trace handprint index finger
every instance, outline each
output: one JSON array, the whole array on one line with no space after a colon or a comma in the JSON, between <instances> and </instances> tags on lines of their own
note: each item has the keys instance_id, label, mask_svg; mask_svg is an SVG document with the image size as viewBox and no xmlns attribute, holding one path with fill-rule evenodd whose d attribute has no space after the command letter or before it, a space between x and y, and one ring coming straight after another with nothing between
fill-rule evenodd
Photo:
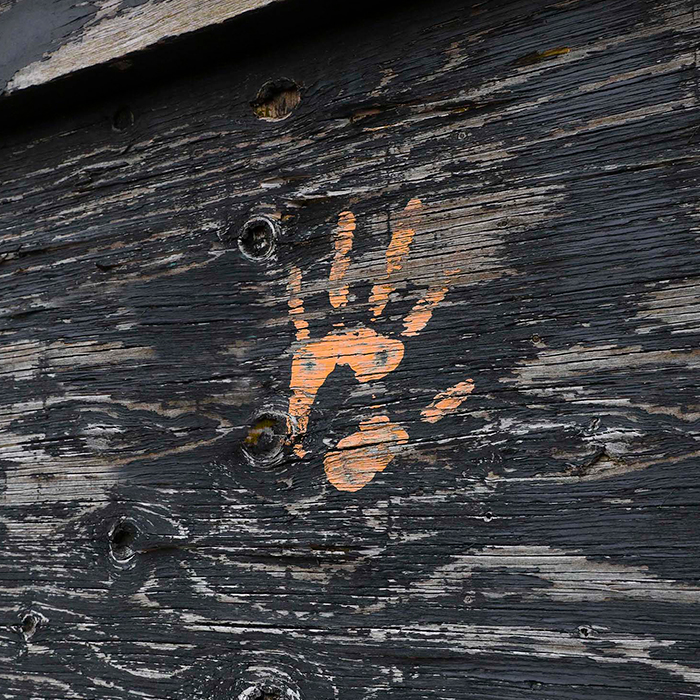
<instances>
[{"instance_id":1,"label":"handprint index finger","mask_svg":"<svg viewBox=\"0 0 700 700\"><path fill-rule=\"evenodd\" d=\"M390 279L393 274L401 271L409 255L410 247L415 235L417 221L423 207L420 199L415 198L410 200L404 209L397 226L392 233L392 237L386 252L386 281L375 283L370 296L373 317L377 317L382 314L388 302L389 295L394 289L394 285Z\"/></svg>"},{"instance_id":2,"label":"handprint index finger","mask_svg":"<svg viewBox=\"0 0 700 700\"><path fill-rule=\"evenodd\" d=\"M348 303L349 286L343 282L350 265L349 255L352 248L354 233L356 226L355 217L351 211L344 211L339 216L338 225L334 237L335 253L329 277L329 297L331 305L335 308L342 308Z\"/></svg>"},{"instance_id":3,"label":"handprint index finger","mask_svg":"<svg viewBox=\"0 0 700 700\"><path fill-rule=\"evenodd\" d=\"M410 337L418 335L425 327L432 317L433 312L438 305L443 301L449 290L448 280L453 274L457 274L462 271L458 269L445 271L443 280L434 285L430 286L424 293L422 297L418 300L404 320L404 329L400 335Z\"/></svg>"}]
</instances>

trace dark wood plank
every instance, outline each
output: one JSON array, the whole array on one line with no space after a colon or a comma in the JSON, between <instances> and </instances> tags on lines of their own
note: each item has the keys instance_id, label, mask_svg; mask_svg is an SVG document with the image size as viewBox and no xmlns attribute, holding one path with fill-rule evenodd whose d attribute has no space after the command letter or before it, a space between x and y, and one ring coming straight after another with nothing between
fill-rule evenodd
<instances>
[{"instance_id":1,"label":"dark wood plank","mask_svg":"<svg viewBox=\"0 0 700 700\"><path fill-rule=\"evenodd\" d=\"M698 366L699 362L697 24L693 2L443 2L376 12L272 42L263 50L105 97L4 130L0 156L2 515L0 567L2 698L337 698L629 700L699 697ZM244 256L237 241L247 222L258 219L245 238L248 253L265 252L265 218L278 228L274 250L260 261ZM305 430L304 396L294 388L316 391Z\"/></svg>"}]
</instances>

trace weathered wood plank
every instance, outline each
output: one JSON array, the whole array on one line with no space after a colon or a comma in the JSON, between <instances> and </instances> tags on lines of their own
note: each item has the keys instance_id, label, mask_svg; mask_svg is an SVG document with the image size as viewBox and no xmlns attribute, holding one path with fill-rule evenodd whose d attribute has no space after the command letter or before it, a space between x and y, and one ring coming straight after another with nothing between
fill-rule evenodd
<instances>
[{"instance_id":1,"label":"weathered wood plank","mask_svg":"<svg viewBox=\"0 0 700 700\"><path fill-rule=\"evenodd\" d=\"M0 698L236 698L267 697L498 700L664 699L700 697L698 513L699 361L697 20L693 2L441 2L411 5L269 42L264 50L95 100L59 114L36 115L4 131L0 154L0 431L3 479L0 563ZM274 250L266 250L265 220L277 228Z\"/></svg>"},{"instance_id":2,"label":"weathered wood plank","mask_svg":"<svg viewBox=\"0 0 700 700\"><path fill-rule=\"evenodd\" d=\"M119 59L168 39L216 25L281 0L128 0L105 0L93 3L77 3L72 0L11 0L0 4L0 94L9 94L26 88L40 85L83 69Z\"/></svg>"}]
</instances>

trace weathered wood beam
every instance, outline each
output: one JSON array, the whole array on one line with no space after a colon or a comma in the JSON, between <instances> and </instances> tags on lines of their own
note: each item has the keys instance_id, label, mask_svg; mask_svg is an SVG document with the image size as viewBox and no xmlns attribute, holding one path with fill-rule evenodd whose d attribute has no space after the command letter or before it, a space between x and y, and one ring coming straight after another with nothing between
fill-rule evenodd
<instances>
[{"instance_id":1,"label":"weathered wood beam","mask_svg":"<svg viewBox=\"0 0 700 700\"><path fill-rule=\"evenodd\" d=\"M83 69L113 61L166 40L218 24L282 0L166 0L104 0L86 7L71 0L6 0L0 3L0 94L8 94L43 84Z\"/></svg>"}]
</instances>

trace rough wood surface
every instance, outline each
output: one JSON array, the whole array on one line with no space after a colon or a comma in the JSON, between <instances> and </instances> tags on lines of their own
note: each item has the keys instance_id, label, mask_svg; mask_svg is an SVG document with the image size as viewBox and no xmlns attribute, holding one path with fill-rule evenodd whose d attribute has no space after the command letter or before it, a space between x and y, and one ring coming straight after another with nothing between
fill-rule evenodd
<instances>
[{"instance_id":1,"label":"rough wood surface","mask_svg":"<svg viewBox=\"0 0 700 700\"><path fill-rule=\"evenodd\" d=\"M95 0L86 4L69 0L0 0L0 94L8 94L30 87L37 86L86 68L116 60L165 40L215 25L281 0L142 0ZM121 63L121 69L129 64Z\"/></svg>"},{"instance_id":2,"label":"rough wood surface","mask_svg":"<svg viewBox=\"0 0 700 700\"><path fill-rule=\"evenodd\" d=\"M496 1L472 3L447 1L401 7L267 43L265 50L103 99L4 130L0 154L1 400L0 697L7 700L240 699L641 700L700 697L700 469L700 327L697 18L693 2Z\"/></svg>"}]
</instances>

